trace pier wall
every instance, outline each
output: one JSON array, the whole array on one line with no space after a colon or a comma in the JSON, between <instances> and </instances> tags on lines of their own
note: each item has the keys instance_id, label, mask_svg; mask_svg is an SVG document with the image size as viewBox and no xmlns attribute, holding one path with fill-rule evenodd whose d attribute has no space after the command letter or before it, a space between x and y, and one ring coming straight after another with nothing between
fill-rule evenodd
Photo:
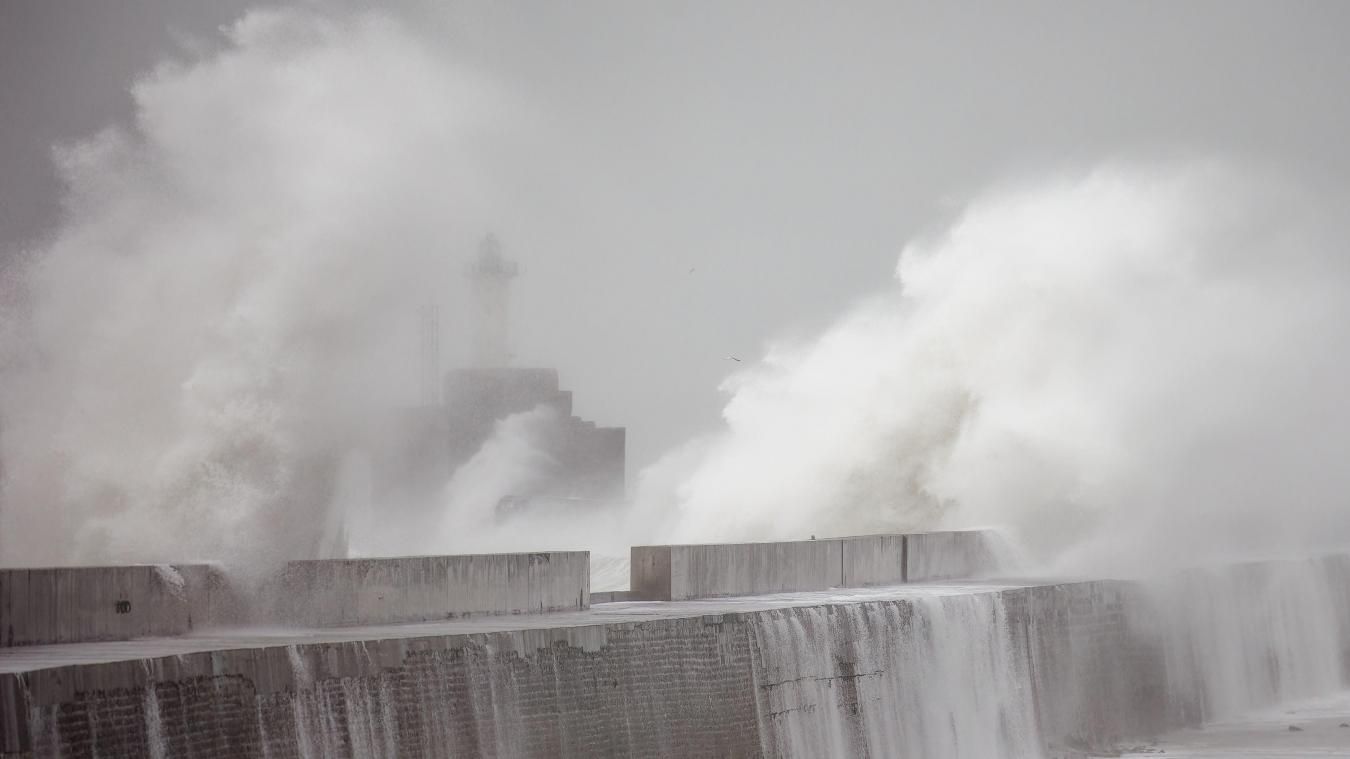
<instances>
[{"instance_id":1,"label":"pier wall","mask_svg":"<svg viewBox=\"0 0 1350 759\"><path fill-rule=\"evenodd\" d=\"M0 647L93 641L124 640L139 637L181 635L211 616L213 604L224 591L223 577L215 566L203 564L129 566L0 569Z\"/></svg>"},{"instance_id":2,"label":"pier wall","mask_svg":"<svg viewBox=\"0 0 1350 759\"><path fill-rule=\"evenodd\" d=\"M998 566L990 532L974 530L908 534L876 535L783 542L726 544L634 546L630 553L630 594L636 600L679 600L802 591L991 576Z\"/></svg>"},{"instance_id":3,"label":"pier wall","mask_svg":"<svg viewBox=\"0 0 1350 759\"><path fill-rule=\"evenodd\" d=\"M1098 581L1006 587L949 588L910 595L700 614L701 602L666 614L645 603L628 606L637 615L606 623L604 615L572 616L566 627L242 648L0 673L0 755L6 759L61 757L393 757L721 756L786 757L885 755L964 757L1107 755L1167 730L1345 688L1350 630L1350 559L1330 557L1237 566L1140 582Z\"/></svg>"},{"instance_id":4,"label":"pier wall","mask_svg":"<svg viewBox=\"0 0 1350 759\"><path fill-rule=\"evenodd\" d=\"M4 759L50 757L101 757L393 757L722 756L737 757L838 755L839 748L880 750L893 733L939 741L917 747L949 756L948 731L914 731L899 722L906 698L931 698L936 707L964 713L960 705L943 704L936 685L961 673L941 669L943 662L988 661L1015 687L1032 682L1017 652L1036 649L1043 635L1071 635L1088 642L1101 675L1132 684L1139 669L1116 618L1122 585L1083 582L1033 600L1028 588L959 596L959 608L932 599L880 601L533 630L243 649L31 671L22 676L0 675L0 710L25 717L0 737ZM1122 698L1055 724L1078 735L1114 734L1131 726L1134 706ZM950 611L990 616L993 632L972 628L962 636L904 634L937 623ZM1044 670L1073 673L1081 667L1073 651L1049 642L1038 664ZM1010 723L1019 740L1041 741L1032 713ZM1041 707L1069 714L1059 703L1078 692L1047 690L1036 695ZM882 633L897 640L894 648L868 648L861 639ZM939 666L921 676L905 663L913 656ZM994 698L985 708L1003 709Z\"/></svg>"},{"instance_id":5,"label":"pier wall","mask_svg":"<svg viewBox=\"0 0 1350 759\"><path fill-rule=\"evenodd\" d=\"M513 614L585 609L590 605L589 553L584 551L554 552L298 561L289 563L264 594L269 607L264 619L281 623L315 626L341 626L434 620L481 614Z\"/></svg>"},{"instance_id":6,"label":"pier wall","mask_svg":"<svg viewBox=\"0 0 1350 759\"><path fill-rule=\"evenodd\" d=\"M432 620L480 614L510 614L583 609L589 606L589 553L561 552L298 561L252 584L233 583L221 568L209 564L0 569L0 647L124 640L136 638L181 635L208 627L245 623L318 626L337 626Z\"/></svg>"},{"instance_id":7,"label":"pier wall","mask_svg":"<svg viewBox=\"0 0 1350 759\"><path fill-rule=\"evenodd\" d=\"M1350 558L1332 556L1197 570L1141 582L1095 581L1051 584L946 586L816 598L761 599L748 603L614 604L609 612L564 615L537 628L475 632L477 622L443 628L464 634L410 634L406 628L390 628L389 637L281 644L264 637L201 651L128 658L106 663L71 663L0 669L0 759L167 757L287 759L312 756L435 759L447 757L669 756L793 757L890 755L959 757L1107 755L1170 729L1343 690L1350 678ZM362 567L358 562L324 577L382 587L416 586L391 565ZM356 571L396 573L379 582ZM363 613L395 615L398 603ZM311 573L296 588L323 586Z\"/></svg>"}]
</instances>

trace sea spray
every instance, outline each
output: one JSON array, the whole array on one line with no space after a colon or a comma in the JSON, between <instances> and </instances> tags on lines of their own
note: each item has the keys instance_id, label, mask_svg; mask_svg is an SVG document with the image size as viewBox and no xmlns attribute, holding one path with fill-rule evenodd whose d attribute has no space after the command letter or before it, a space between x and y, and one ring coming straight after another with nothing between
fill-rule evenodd
<instances>
[{"instance_id":1,"label":"sea spray","mask_svg":"<svg viewBox=\"0 0 1350 759\"><path fill-rule=\"evenodd\" d=\"M169 755L160 709L158 694L156 684L152 681L146 685L143 705L146 734L147 749L150 759L167 759Z\"/></svg>"},{"instance_id":2,"label":"sea spray","mask_svg":"<svg viewBox=\"0 0 1350 759\"><path fill-rule=\"evenodd\" d=\"M136 121L60 148L58 167L67 189L60 227L5 270L0 337L0 458L6 471L0 492L0 564L17 565L60 562L222 560L244 564L321 555L338 535L329 519L338 462L370 441L375 424L415 391L389 368L406 362L399 336L412 331L410 304L443 296L435 282L450 283L446 245L463 232L452 209L474 207L464 188L465 137L494 117L486 87L450 62L441 50L387 15L260 8L227 27L220 51L161 65L132 85Z\"/></svg>"},{"instance_id":3,"label":"sea spray","mask_svg":"<svg viewBox=\"0 0 1350 759\"><path fill-rule=\"evenodd\" d=\"M851 310L813 340L771 343L763 358L726 380L725 429L682 449L642 478L638 505L645 522L665 525L659 542L762 539L1003 524L1040 564L1060 572L1118 574L1312 544L1345 544L1350 536L1340 497L1350 486L1350 471L1339 464L1350 450L1350 410L1338 389L1350 383L1350 365L1340 347L1350 336L1350 239L1340 197L1311 195L1273 175L1216 161L1115 164L997 187L975 198L949 227L917 238L901 252L894 284Z\"/></svg>"},{"instance_id":4,"label":"sea spray","mask_svg":"<svg viewBox=\"0 0 1350 759\"><path fill-rule=\"evenodd\" d=\"M1350 573L1343 556L1314 559L1278 560L1188 570L1144 583L1151 612L1140 620L1165 642L1168 708L1196 722L1229 719L1258 708L1331 694L1346 687L1346 641L1350 639L1350 604L1343 589Z\"/></svg>"}]
</instances>

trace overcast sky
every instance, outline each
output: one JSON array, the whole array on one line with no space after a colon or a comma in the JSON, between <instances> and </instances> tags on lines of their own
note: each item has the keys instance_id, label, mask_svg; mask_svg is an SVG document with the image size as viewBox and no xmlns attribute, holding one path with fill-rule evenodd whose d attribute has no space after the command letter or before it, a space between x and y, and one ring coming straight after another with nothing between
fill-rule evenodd
<instances>
[{"instance_id":1,"label":"overcast sky","mask_svg":"<svg viewBox=\"0 0 1350 759\"><path fill-rule=\"evenodd\" d=\"M717 423L720 379L736 368L727 356L753 357L774 337L818 329L850 302L889 284L902 243L948 218L968 196L988 184L1045 170L1121 157L1215 154L1279 166L1310 184L1341 184L1350 168L1349 4L1340 2L921 2L567 2L406 3L393 13L507 97L517 122L480 146L475 179L492 198L469 210L443 244L447 262L470 255L479 232L495 231L526 271L517 288L516 333L520 363L558 366L584 417L629 428L630 459L636 466ZM61 195L49 148L133 118L130 84L162 60L195 56L225 44L218 30L255 4L233 0L3 0L0 4L0 245L8 257L59 225ZM462 359L462 320L448 312L447 363ZM446 285L452 301L462 284Z\"/></svg>"}]
</instances>

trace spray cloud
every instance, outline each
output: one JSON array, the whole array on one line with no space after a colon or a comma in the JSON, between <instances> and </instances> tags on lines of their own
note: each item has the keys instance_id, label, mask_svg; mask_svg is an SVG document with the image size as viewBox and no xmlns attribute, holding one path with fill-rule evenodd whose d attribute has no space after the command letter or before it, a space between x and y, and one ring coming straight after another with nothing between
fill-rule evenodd
<instances>
[{"instance_id":1,"label":"spray cloud","mask_svg":"<svg viewBox=\"0 0 1350 759\"><path fill-rule=\"evenodd\" d=\"M379 15L327 16L301 10L252 11L227 30L227 47L216 55L162 66L132 87L138 115L132 129L112 129L58 151L67 193L63 225L10 275L0 357L0 458L6 468L0 518L0 564L70 561L280 558L323 550L314 540L337 539L336 526L313 530L323 515L300 505L325 502L336 461L362 438L375 413L407 398L407 348L398 341L432 282L448 278L435 263L458 233L454 213L469 204L458 192L470 164L461 146L493 109L491 93L394 21Z\"/></svg>"},{"instance_id":2,"label":"spray cloud","mask_svg":"<svg viewBox=\"0 0 1350 759\"><path fill-rule=\"evenodd\" d=\"M1350 448L1350 415L1338 389L1350 382L1350 366L1340 349L1350 337L1350 284L1343 248L1346 230L1332 205L1265 174L1211 161L1169 165L1107 164L1089 172L995 190L974 201L946 232L908 245L900 257L895 288L859 305L813 341L772 345L761 363L727 379L726 429L667 460L640 497L648 514L660 515L672 540L773 538L956 526L1003 525L1061 569L1115 571L1160 561L1184 563L1219 552L1265 552L1350 537L1342 506L1350 475L1339 463Z\"/></svg>"},{"instance_id":3,"label":"spray cloud","mask_svg":"<svg viewBox=\"0 0 1350 759\"><path fill-rule=\"evenodd\" d=\"M1198 549L1261 550L1347 536L1340 509L1349 424L1339 394L1350 374L1339 348L1350 337L1343 209L1264 174L1204 161L1166 166L1105 165L1090 172L994 190L976 199L946 232L913 243L901 254L896 285L852 309L815 340L773 344L762 362L727 380L726 429L682 447L644 472L637 502L620 533L568 517L582 539L602 534L619 541L759 539L851 532L1002 523L1065 568L1144 556L1193 556ZM499 98L407 28L380 15L330 16L289 10L251 12L230 29L223 53L161 68L134 86L138 121L59 151L68 193L64 224L5 281L0 347L0 563L285 556L313 552L313 515L295 504L334 500L359 509L361 477L339 477L336 494L320 486L387 408L415 395L406 361L413 347L395 340L434 281L454 281L436 262L446 239L477 237L455 223L480 203L464 178L474 168L464 140L501 111ZM533 421L527 416L500 427L497 444L445 494L452 511L484 509L465 494L512 490L498 475L529 477ZM422 550L474 550L464 532ZM535 524L506 547L529 548L548 530Z\"/></svg>"}]
</instances>

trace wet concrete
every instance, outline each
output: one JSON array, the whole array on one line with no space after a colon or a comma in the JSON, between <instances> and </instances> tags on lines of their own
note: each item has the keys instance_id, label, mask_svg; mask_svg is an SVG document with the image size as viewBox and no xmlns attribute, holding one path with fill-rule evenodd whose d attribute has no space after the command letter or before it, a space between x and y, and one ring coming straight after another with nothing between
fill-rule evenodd
<instances>
[{"instance_id":1,"label":"wet concrete","mask_svg":"<svg viewBox=\"0 0 1350 759\"><path fill-rule=\"evenodd\" d=\"M1156 743L1119 754L1124 757L1184 757L1188 759L1299 759L1305 757L1350 757L1350 691L1314 701L1286 705L1194 729L1181 730L1163 737Z\"/></svg>"},{"instance_id":2,"label":"wet concrete","mask_svg":"<svg viewBox=\"0 0 1350 759\"><path fill-rule=\"evenodd\" d=\"M223 650L332 642L362 641L576 627L662 619L675 619L837 603L849 603L987 592L1020 587L1055 584L1060 581L1030 581L969 583L959 582L816 591L675 602L626 602L601 604L586 610L534 614L474 616L431 622L315 628L279 627L221 628L172 637L151 637L132 640L29 646L0 649L0 674L21 672L72 665L102 663Z\"/></svg>"}]
</instances>

